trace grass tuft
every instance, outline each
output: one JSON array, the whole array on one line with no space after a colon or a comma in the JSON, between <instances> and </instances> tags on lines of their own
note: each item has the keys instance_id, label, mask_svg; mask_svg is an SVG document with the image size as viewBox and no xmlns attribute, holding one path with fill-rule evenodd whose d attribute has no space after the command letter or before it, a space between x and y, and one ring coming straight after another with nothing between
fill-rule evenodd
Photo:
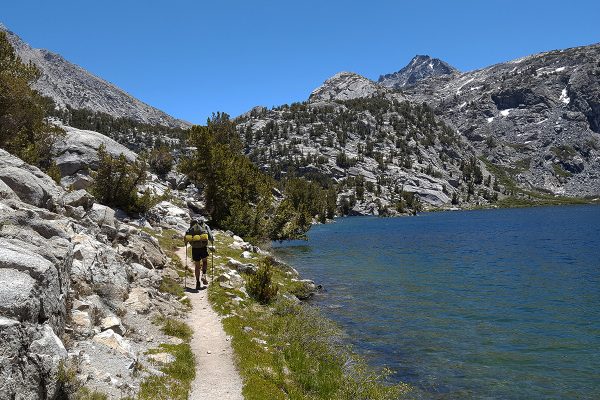
<instances>
[{"instance_id":1,"label":"grass tuft","mask_svg":"<svg viewBox=\"0 0 600 400\"><path fill-rule=\"evenodd\" d=\"M177 345L167 344L162 344L152 352L167 352L174 355L176 360L160 369L165 375L163 376L152 376L148 378L141 384L137 399L144 400L156 399L159 400L187 400L191 389L191 384L195 378L195 357L188 342Z\"/></svg>"},{"instance_id":2,"label":"grass tuft","mask_svg":"<svg viewBox=\"0 0 600 400\"><path fill-rule=\"evenodd\" d=\"M187 342L190 340L193 334L193 330L185 323L181 321L163 316L156 317L154 322L161 325L161 331L165 334L170 336L177 337Z\"/></svg>"}]
</instances>

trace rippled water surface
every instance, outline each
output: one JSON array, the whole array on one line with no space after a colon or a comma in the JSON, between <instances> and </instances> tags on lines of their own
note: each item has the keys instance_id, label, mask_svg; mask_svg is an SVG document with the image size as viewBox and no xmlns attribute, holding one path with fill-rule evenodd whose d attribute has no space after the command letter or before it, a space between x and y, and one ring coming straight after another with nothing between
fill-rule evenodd
<instances>
[{"instance_id":1,"label":"rippled water surface","mask_svg":"<svg viewBox=\"0 0 600 400\"><path fill-rule=\"evenodd\" d=\"M478 398L501 399L600 399L600 206L569 206L559 207L434 213L407 218L389 218L359 217L339 219L336 223L312 227L308 242L295 241L275 245L276 253L300 271L303 276L313 278L327 289L315 301L329 317L340 323L358 348L376 366L388 366L396 371L393 378L411 383L422 390L424 398L447 399Z\"/></svg>"}]
</instances>

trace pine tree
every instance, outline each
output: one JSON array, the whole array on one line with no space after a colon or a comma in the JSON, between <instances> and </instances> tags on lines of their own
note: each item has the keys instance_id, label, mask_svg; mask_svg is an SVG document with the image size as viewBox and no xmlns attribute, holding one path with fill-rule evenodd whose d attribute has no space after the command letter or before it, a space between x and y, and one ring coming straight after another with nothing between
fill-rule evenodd
<instances>
[{"instance_id":1,"label":"pine tree","mask_svg":"<svg viewBox=\"0 0 600 400\"><path fill-rule=\"evenodd\" d=\"M63 132L58 128L45 122L46 111L54 105L51 100L43 97L30 88L29 84L36 80L39 76L39 72L33 64L24 64L15 53L4 32L0 32L0 147L18 156L28 163L36 165L46 169L50 167L50 161L51 149L57 138Z\"/></svg>"}]
</instances>

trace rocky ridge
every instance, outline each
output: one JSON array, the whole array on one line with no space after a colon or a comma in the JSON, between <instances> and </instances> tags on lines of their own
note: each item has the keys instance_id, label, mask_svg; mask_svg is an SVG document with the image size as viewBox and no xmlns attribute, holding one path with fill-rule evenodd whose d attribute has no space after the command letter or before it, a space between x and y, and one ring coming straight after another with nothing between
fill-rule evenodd
<instances>
[{"instance_id":1,"label":"rocky ridge","mask_svg":"<svg viewBox=\"0 0 600 400\"><path fill-rule=\"evenodd\" d=\"M341 189L338 200L344 214L393 214L412 212L423 204L425 208L448 206L453 197L469 197L469 201L487 201L483 196L493 196L491 185L485 186L483 180L477 183L479 191L467 194L467 184L462 178L461 163L476 156L468 143L436 117L428 106L409 104L402 95L352 74L343 73L335 76L314 92L309 101L270 109L256 108L236 120L239 133L245 139L247 155L264 170L278 177L288 174L300 175L324 182L335 181ZM420 204L414 203L415 195Z\"/></svg>"},{"instance_id":2,"label":"rocky ridge","mask_svg":"<svg viewBox=\"0 0 600 400\"><path fill-rule=\"evenodd\" d=\"M599 196L600 189L600 45L596 44L533 55L470 72L419 80L414 86L405 88L403 92L412 102L426 102L435 108L437 114L459 131L476 148L479 155L504 169L521 187L572 196Z\"/></svg>"},{"instance_id":3,"label":"rocky ridge","mask_svg":"<svg viewBox=\"0 0 600 400\"><path fill-rule=\"evenodd\" d=\"M426 78L438 76L453 75L459 74L459 71L447 63L439 59L431 57L427 55L416 55L407 66L394 73L382 75L378 78L378 83L387 87L398 89L416 84L417 82Z\"/></svg>"},{"instance_id":4,"label":"rocky ridge","mask_svg":"<svg viewBox=\"0 0 600 400\"><path fill-rule=\"evenodd\" d=\"M52 98L58 107L63 108L68 105L74 109L88 109L95 112L102 112L117 117L124 117L152 125L163 125L169 127L181 127L186 128L192 126L188 122L176 119L153 107L140 101L114 85L98 77L91 74L83 68L69 62L59 55L44 49L34 49L0 23L0 30L4 31L17 54L25 62L31 62L37 66L41 73L40 77L32 86L42 95Z\"/></svg>"},{"instance_id":5,"label":"rocky ridge","mask_svg":"<svg viewBox=\"0 0 600 400\"><path fill-rule=\"evenodd\" d=\"M344 72L337 74L313 91L308 101L269 109L257 107L237 119L239 132L246 142L246 152L260 167L278 177L287 173L306 176L322 181L332 180L343 188L338 200L342 208L351 208L350 214L394 214L404 193L413 193L428 207L465 207L492 203L505 197L540 195L550 199L555 196L599 197L600 190L600 44L533 55L475 71L461 73L441 61L419 55L398 73L381 76L379 84L354 73ZM429 115L424 103L433 109L433 117Z\"/></svg>"}]
</instances>

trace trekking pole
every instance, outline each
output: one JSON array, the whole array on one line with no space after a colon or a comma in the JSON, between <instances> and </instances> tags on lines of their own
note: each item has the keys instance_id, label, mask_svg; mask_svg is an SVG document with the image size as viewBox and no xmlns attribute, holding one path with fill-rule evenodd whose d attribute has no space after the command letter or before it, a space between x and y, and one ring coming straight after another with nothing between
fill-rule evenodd
<instances>
[{"instance_id":1,"label":"trekking pole","mask_svg":"<svg viewBox=\"0 0 600 400\"><path fill-rule=\"evenodd\" d=\"M187 241L185 244L185 265L184 282L184 289L187 290L187 271L188 267L187 254Z\"/></svg>"},{"instance_id":2,"label":"trekking pole","mask_svg":"<svg viewBox=\"0 0 600 400\"><path fill-rule=\"evenodd\" d=\"M214 280L214 253L215 249L213 244L213 248L211 254L211 284Z\"/></svg>"}]
</instances>

